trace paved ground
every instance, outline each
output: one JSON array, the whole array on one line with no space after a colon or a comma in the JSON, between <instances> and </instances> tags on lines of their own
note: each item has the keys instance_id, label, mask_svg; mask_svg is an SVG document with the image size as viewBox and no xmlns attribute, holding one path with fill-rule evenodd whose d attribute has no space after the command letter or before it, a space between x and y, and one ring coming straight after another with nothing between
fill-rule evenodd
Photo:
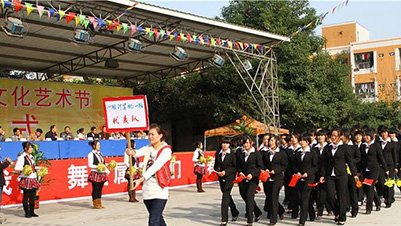
<instances>
[{"instance_id":1,"label":"paved ground","mask_svg":"<svg viewBox=\"0 0 401 226\"><path fill-rule=\"evenodd\" d=\"M97 210L90 208L90 199L74 201L45 204L41 204L40 209L36 211L41 217L28 219L24 218L22 208L18 207L2 209L2 214L7 218L6 225L19 226L25 225L34 226L77 226L81 225L98 226L147 226L147 213L143 203L128 203L126 194L103 198L103 202L106 207L105 209ZM216 184L205 186L206 193L198 193L194 192L195 188L191 187L175 189L170 191L170 197L164 214L168 226L196 226L219 225L220 215L220 198L221 194ZM348 218L346 225L356 225L371 226L376 225L397 226L401 225L400 219L401 203L401 196L397 188L396 195L396 202L391 209L383 209L379 212L373 211L371 215L364 215L364 206L360 211L360 213L356 219L352 219ZM245 211L243 202L240 198L237 186L233 190L234 199L241 213L239 221L228 225L246 225L246 221L243 215ZM331 217L326 216L322 219L315 222L307 222L307 226L312 226L335 225ZM276 224L286 226L297 225L298 221L290 219L287 214L285 219ZM264 194L260 193L256 197L259 207L263 207ZM259 222L254 224L254 226L267 225L268 221L265 217ZM140 200L142 195L138 195Z\"/></svg>"}]
</instances>

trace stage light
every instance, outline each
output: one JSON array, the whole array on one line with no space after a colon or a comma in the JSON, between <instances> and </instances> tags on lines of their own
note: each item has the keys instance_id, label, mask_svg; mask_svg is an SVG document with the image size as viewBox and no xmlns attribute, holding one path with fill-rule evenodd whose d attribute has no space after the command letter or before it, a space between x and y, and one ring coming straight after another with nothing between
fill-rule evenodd
<instances>
[{"instance_id":1,"label":"stage light","mask_svg":"<svg viewBox=\"0 0 401 226\"><path fill-rule=\"evenodd\" d=\"M1 26L4 32L8 35L14 37L23 38L24 34L24 28L25 28L21 20L17 18L13 17L6 17L6 19L4 23L5 24Z\"/></svg>"},{"instance_id":2,"label":"stage light","mask_svg":"<svg viewBox=\"0 0 401 226\"><path fill-rule=\"evenodd\" d=\"M87 30L81 29L76 29L74 32L74 34L73 41L79 44L88 44L93 42L94 36L92 32Z\"/></svg>"},{"instance_id":3,"label":"stage light","mask_svg":"<svg viewBox=\"0 0 401 226\"><path fill-rule=\"evenodd\" d=\"M128 50L132 52L141 52L143 48L143 46L142 42L136 39L131 38L128 43Z\"/></svg>"},{"instance_id":4,"label":"stage light","mask_svg":"<svg viewBox=\"0 0 401 226\"><path fill-rule=\"evenodd\" d=\"M220 68L224 65L225 61L220 55L216 54L215 54L211 60L211 63L215 66L219 68Z\"/></svg>"},{"instance_id":5,"label":"stage light","mask_svg":"<svg viewBox=\"0 0 401 226\"><path fill-rule=\"evenodd\" d=\"M175 60L180 61L184 61L188 59L188 55L184 49L180 47L176 46L171 54L170 54Z\"/></svg>"},{"instance_id":6,"label":"stage light","mask_svg":"<svg viewBox=\"0 0 401 226\"><path fill-rule=\"evenodd\" d=\"M249 72L249 71L253 70L253 67L250 61L249 60L245 60L244 62L244 66L243 64L245 70Z\"/></svg>"}]
</instances>

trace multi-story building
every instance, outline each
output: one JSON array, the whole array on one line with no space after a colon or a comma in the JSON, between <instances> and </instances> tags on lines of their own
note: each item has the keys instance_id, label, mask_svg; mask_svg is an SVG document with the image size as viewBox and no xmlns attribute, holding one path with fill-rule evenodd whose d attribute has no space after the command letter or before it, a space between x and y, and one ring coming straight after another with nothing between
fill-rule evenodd
<instances>
[{"instance_id":1,"label":"multi-story building","mask_svg":"<svg viewBox=\"0 0 401 226\"><path fill-rule=\"evenodd\" d=\"M351 66L350 75L350 81L356 95L360 96L364 101L390 101L401 100L401 38L396 38L377 40L369 40L369 31L354 21L345 23L323 26L322 30L322 34L326 41L325 49L329 54L334 56L338 54L346 54L347 63Z\"/></svg>"}]
</instances>

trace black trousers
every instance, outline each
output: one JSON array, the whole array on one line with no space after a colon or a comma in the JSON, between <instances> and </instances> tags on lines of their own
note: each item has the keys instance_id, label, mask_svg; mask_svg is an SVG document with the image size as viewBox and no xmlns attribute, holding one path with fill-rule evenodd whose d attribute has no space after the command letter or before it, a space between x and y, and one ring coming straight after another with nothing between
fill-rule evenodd
<instances>
[{"instance_id":1,"label":"black trousers","mask_svg":"<svg viewBox=\"0 0 401 226\"><path fill-rule=\"evenodd\" d=\"M363 188L365 195L366 193L367 200L366 205L366 209L367 211L371 211L373 208L373 202L375 202L376 206L380 206L381 202L379 197L375 189L375 184L377 181L379 176L379 172L377 171L364 171L363 174L363 178L372 179L374 180L372 186L367 185L363 184Z\"/></svg>"},{"instance_id":2,"label":"black trousers","mask_svg":"<svg viewBox=\"0 0 401 226\"><path fill-rule=\"evenodd\" d=\"M327 188L327 183L322 183L324 184L319 184L317 188L316 186L316 191L317 199L316 197L317 207L317 214L318 216L322 216L323 214L324 208L326 208L327 212L333 212L329 204L328 206Z\"/></svg>"},{"instance_id":3,"label":"black trousers","mask_svg":"<svg viewBox=\"0 0 401 226\"><path fill-rule=\"evenodd\" d=\"M277 223L278 219L277 215L279 214L280 215L284 214L285 211L283 206L279 203L279 195L281 188L283 185L283 180L277 180L273 181L268 181L264 183L264 186L266 190L265 192L267 195L267 206L268 218L270 219L270 223Z\"/></svg>"},{"instance_id":4,"label":"black trousers","mask_svg":"<svg viewBox=\"0 0 401 226\"><path fill-rule=\"evenodd\" d=\"M221 222L228 222L228 209L230 206L231 213L233 217L237 216L239 215L239 211L238 211L234 202L231 195L231 191L233 187L233 185L232 180L225 180L219 179L219 181L220 189L222 193L221 212Z\"/></svg>"},{"instance_id":5,"label":"black trousers","mask_svg":"<svg viewBox=\"0 0 401 226\"><path fill-rule=\"evenodd\" d=\"M394 185L393 187L389 187L384 185L383 187L384 188L383 192L383 196L386 204L391 204L395 202L395 199L394 194L395 196ZM393 166L389 166L389 176L387 177L394 179L395 177L395 173L394 168ZM381 168L380 173L382 178L386 178L386 173L385 175L384 169ZM383 183L384 184L384 180Z\"/></svg>"},{"instance_id":6,"label":"black trousers","mask_svg":"<svg viewBox=\"0 0 401 226\"><path fill-rule=\"evenodd\" d=\"M298 198L299 196L298 203L295 209L293 209L293 212L298 210L299 205L300 207L300 216L299 223L301 224L305 224L308 214L308 212L311 216L311 218L314 218L314 214L315 216L313 205L309 205L311 190L312 192L312 187L308 187L308 183L313 183L311 182L303 181L299 180L297 184Z\"/></svg>"},{"instance_id":7,"label":"black trousers","mask_svg":"<svg viewBox=\"0 0 401 226\"><path fill-rule=\"evenodd\" d=\"M330 176L326 179L328 195L328 203L332 210L336 217L337 216L338 216L338 220L341 221L345 222L346 220L346 201L347 189L348 175L343 175L345 176L336 176L334 177Z\"/></svg>"},{"instance_id":8,"label":"black trousers","mask_svg":"<svg viewBox=\"0 0 401 226\"><path fill-rule=\"evenodd\" d=\"M91 184L92 182L92 200L99 199L101 198L102 194L102 190L105 182L93 182L92 180Z\"/></svg>"},{"instance_id":9,"label":"black trousers","mask_svg":"<svg viewBox=\"0 0 401 226\"><path fill-rule=\"evenodd\" d=\"M348 175L348 180L347 199L347 207L351 207L351 213L352 215L356 215L357 214L359 209L358 204L358 196L356 184L355 180L352 175Z\"/></svg>"},{"instance_id":10,"label":"black trousers","mask_svg":"<svg viewBox=\"0 0 401 226\"><path fill-rule=\"evenodd\" d=\"M240 194L246 205L247 223L253 223L253 216L258 217L263 214L262 213L255 201L255 192L257 187L259 183L259 179L257 178L253 178L253 179L249 181L245 180L242 181L239 185Z\"/></svg>"},{"instance_id":11,"label":"black trousers","mask_svg":"<svg viewBox=\"0 0 401 226\"><path fill-rule=\"evenodd\" d=\"M27 215L34 213L34 202L36 193L36 189L23 189L23 198L22 203L23 201L23 206L25 214L29 214Z\"/></svg>"}]
</instances>

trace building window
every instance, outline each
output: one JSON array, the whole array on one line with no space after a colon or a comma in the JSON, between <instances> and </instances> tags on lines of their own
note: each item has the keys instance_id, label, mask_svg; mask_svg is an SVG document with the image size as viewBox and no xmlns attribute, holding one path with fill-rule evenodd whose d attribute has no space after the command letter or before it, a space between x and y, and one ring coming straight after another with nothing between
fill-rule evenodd
<instances>
[{"instance_id":1,"label":"building window","mask_svg":"<svg viewBox=\"0 0 401 226\"><path fill-rule=\"evenodd\" d=\"M355 59L355 70L368 69L373 69L374 63L374 59L373 52L367 52L363 53L358 53L354 55Z\"/></svg>"},{"instance_id":2,"label":"building window","mask_svg":"<svg viewBox=\"0 0 401 226\"><path fill-rule=\"evenodd\" d=\"M375 99L375 83L373 82L369 83L363 83L355 84L355 91L356 95L365 100L370 101L374 101Z\"/></svg>"},{"instance_id":3,"label":"building window","mask_svg":"<svg viewBox=\"0 0 401 226\"><path fill-rule=\"evenodd\" d=\"M399 57L396 57L397 62L398 61L396 65L398 65L398 70L401 70L401 48L398 48L398 51L396 53L398 56ZM397 53L398 52L398 55Z\"/></svg>"}]
</instances>

